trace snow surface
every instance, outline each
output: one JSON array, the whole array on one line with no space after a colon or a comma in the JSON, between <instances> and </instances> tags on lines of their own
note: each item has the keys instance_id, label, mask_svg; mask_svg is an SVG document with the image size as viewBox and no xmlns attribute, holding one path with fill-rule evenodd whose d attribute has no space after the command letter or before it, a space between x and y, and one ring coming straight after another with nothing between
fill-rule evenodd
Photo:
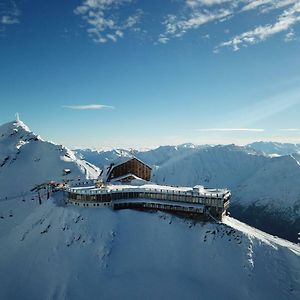
<instances>
[{"instance_id":1,"label":"snow surface","mask_svg":"<svg viewBox=\"0 0 300 300\"><path fill-rule=\"evenodd\" d=\"M271 142L264 142L260 141L262 142L255 142L251 144L247 145L250 147L256 150L261 152L265 155L273 156L284 155L290 155L294 153L299 153L300 151L300 144L285 143Z\"/></svg>"},{"instance_id":2,"label":"snow surface","mask_svg":"<svg viewBox=\"0 0 300 300\"><path fill-rule=\"evenodd\" d=\"M108 208L85 208L62 204L62 195L58 193L49 200L43 200L43 205L38 205L36 201L16 199L0 203L1 213L4 218L0 218L0 299L73 299L246 299L300 299L300 247L287 241L271 236L230 218L225 219L225 224L199 223L163 213L148 213L131 210L113 211Z\"/></svg>"},{"instance_id":3,"label":"snow surface","mask_svg":"<svg viewBox=\"0 0 300 300\"><path fill-rule=\"evenodd\" d=\"M38 184L48 182L52 180L57 181L79 177L88 178L96 178L99 174L99 169L91 164L82 160L77 158L72 151L60 145L45 141L35 134L31 132L27 126L21 121L13 121L0 126L0 200L18 196L27 192ZM70 169L71 173L64 176L63 169Z\"/></svg>"}]
</instances>

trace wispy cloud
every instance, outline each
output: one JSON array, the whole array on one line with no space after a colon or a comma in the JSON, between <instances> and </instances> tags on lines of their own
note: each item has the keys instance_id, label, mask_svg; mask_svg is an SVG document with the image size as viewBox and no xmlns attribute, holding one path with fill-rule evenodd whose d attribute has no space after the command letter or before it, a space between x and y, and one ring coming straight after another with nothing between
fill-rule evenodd
<instances>
[{"instance_id":1,"label":"wispy cloud","mask_svg":"<svg viewBox=\"0 0 300 300\"><path fill-rule=\"evenodd\" d=\"M296 23L300 22L300 3L298 0L292 7L286 10L281 14L279 16L276 21L272 24L262 25L258 26L254 29L235 36L228 41L222 43L214 50L218 51L219 48L224 47L232 47L234 51L239 50L241 46L245 46L252 45L265 40L270 37L274 35L285 31L292 30L292 28ZM291 34L285 39L290 41ZM289 3L296 1L288 1Z\"/></svg>"},{"instance_id":2,"label":"wispy cloud","mask_svg":"<svg viewBox=\"0 0 300 300\"><path fill-rule=\"evenodd\" d=\"M225 4L223 3L234 2L231 0L186 0L187 7L188 6L193 8L201 6L211 6L219 4ZM234 1L237 2L239 1Z\"/></svg>"},{"instance_id":3,"label":"wispy cloud","mask_svg":"<svg viewBox=\"0 0 300 300\"><path fill-rule=\"evenodd\" d=\"M213 11L208 10L198 9L195 1L191 2L187 2L188 12L180 15L170 14L166 17L162 24L164 25L165 29L164 33L159 35L158 42L165 44L172 38L176 38L181 37L185 34L190 30L194 29L194 30L207 23L215 21L220 21L230 17L233 12L230 8L222 8L211 10Z\"/></svg>"},{"instance_id":4,"label":"wispy cloud","mask_svg":"<svg viewBox=\"0 0 300 300\"><path fill-rule=\"evenodd\" d=\"M80 15L86 23L88 27L87 29L88 35L92 38L94 42L99 43L105 43L109 41L115 42L124 36L124 32L129 29L136 30L138 29L138 24L140 21L142 14L142 10L138 9L134 10L130 15L121 18L119 11L121 7L127 5L127 6L133 2L133 0L86 0L74 10L75 15Z\"/></svg>"},{"instance_id":5,"label":"wispy cloud","mask_svg":"<svg viewBox=\"0 0 300 300\"><path fill-rule=\"evenodd\" d=\"M2 3L0 3L0 28L3 32L6 28L6 27L11 25L20 23L20 17L21 13L15 1L9 0L10 1L5 1Z\"/></svg>"},{"instance_id":6,"label":"wispy cloud","mask_svg":"<svg viewBox=\"0 0 300 300\"><path fill-rule=\"evenodd\" d=\"M210 132L264 132L265 130L266 129L256 128L205 128L201 129L197 129L197 131Z\"/></svg>"},{"instance_id":7,"label":"wispy cloud","mask_svg":"<svg viewBox=\"0 0 300 300\"><path fill-rule=\"evenodd\" d=\"M65 105L61 107L71 109L78 110L93 110L110 109L114 109L114 107L113 106L98 104L91 104L87 105Z\"/></svg>"},{"instance_id":8,"label":"wispy cloud","mask_svg":"<svg viewBox=\"0 0 300 300\"><path fill-rule=\"evenodd\" d=\"M287 33L286 34L284 40L285 42L289 42L298 40L298 39L295 35L295 33L293 29L292 29Z\"/></svg>"},{"instance_id":9,"label":"wispy cloud","mask_svg":"<svg viewBox=\"0 0 300 300\"><path fill-rule=\"evenodd\" d=\"M267 14L271 12L270 17L275 20L267 24L257 24L251 29L241 33L234 35L227 41L220 43L215 47L214 52L218 53L222 47L229 47L236 51L241 48L261 42L275 35L285 31L287 32L283 41L295 41L293 28L300 20L299 11L300 4L299 0L183 0L179 10L171 14L167 15L162 23L164 30L158 37L158 42L165 44L172 39L181 37L190 31L198 29L208 23L212 23L217 24L221 22L225 22L234 17L240 14L245 14L255 10L259 14ZM205 36L202 31L201 36Z\"/></svg>"},{"instance_id":10,"label":"wispy cloud","mask_svg":"<svg viewBox=\"0 0 300 300\"><path fill-rule=\"evenodd\" d=\"M181 38L189 32L199 30L209 23L213 26L226 22L230 19L242 14L246 15L254 11L259 15L263 14L268 15L268 20L271 20L266 24L263 23L264 18L252 18L253 21L260 20L260 23L255 23L248 29L243 32L238 32L240 27L236 27L237 32L231 29L232 35L229 40L221 41L216 41L216 47L212 50L216 53L226 47L231 48L236 51L242 47L246 47L264 41L277 34L285 32L283 40L287 42L297 40L295 36L294 27L300 20L300 0L179 0L173 1L169 1L171 9L169 13L163 16L160 22L162 29L155 39L155 43L167 44L171 39ZM141 16L148 16L137 6L141 5L141 1L131 0L82 0L81 4L75 8L74 13L82 18L85 23L87 32L94 42L98 43L115 42L124 37L128 31L134 31L144 33L146 32L140 28L143 20ZM203 29L199 35L204 39L209 35Z\"/></svg>"},{"instance_id":11,"label":"wispy cloud","mask_svg":"<svg viewBox=\"0 0 300 300\"><path fill-rule=\"evenodd\" d=\"M19 23L19 19L15 16L5 15L1 17L0 22L1 24L6 25L18 24Z\"/></svg>"},{"instance_id":12,"label":"wispy cloud","mask_svg":"<svg viewBox=\"0 0 300 300\"><path fill-rule=\"evenodd\" d=\"M258 9L263 13L266 13L270 11L275 9L279 9L296 3L299 1L297 0L254 0L250 1L243 1L248 3L242 7L241 11L246 11Z\"/></svg>"},{"instance_id":13,"label":"wispy cloud","mask_svg":"<svg viewBox=\"0 0 300 300\"><path fill-rule=\"evenodd\" d=\"M298 128L281 128L283 129L279 129L279 131L286 132L296 132L300 131L300 129Z\"/></svg>"}]
</instances>

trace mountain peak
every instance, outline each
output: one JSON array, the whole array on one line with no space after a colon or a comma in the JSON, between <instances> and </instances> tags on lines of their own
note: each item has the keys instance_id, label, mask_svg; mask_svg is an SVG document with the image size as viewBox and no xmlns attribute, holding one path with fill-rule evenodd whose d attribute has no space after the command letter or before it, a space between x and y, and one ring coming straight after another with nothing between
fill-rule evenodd
<instances>
[{"instance_id":1,"label":"mountain peak","mask_svg":"<svg viewBox=\"0 0 300 300\"><path fill-rule=\"evenodd\" d=\"M18 118L16 120L12 122L14 127L20 128L20 127L26 131L30 132L30 130L28 126L22 121Z\"/></svg>"},{"instance_id":2,"label":"mountain peak","mask_svg":"<svg viewBox=\"0 0 300 300\"><path fill-rule=\"evenodd\" d=\"M26 124L22 121L18 119L4 124L0 126L0 142L6 141L11 144L16 142L19 140L27 140L33 138L38 138L38 136L32 132Z\"/></svg>"}]
</instances>

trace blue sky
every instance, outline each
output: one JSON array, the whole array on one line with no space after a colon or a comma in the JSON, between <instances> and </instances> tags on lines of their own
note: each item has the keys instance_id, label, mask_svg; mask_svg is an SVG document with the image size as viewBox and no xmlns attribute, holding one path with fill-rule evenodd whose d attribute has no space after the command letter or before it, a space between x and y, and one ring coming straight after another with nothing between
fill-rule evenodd
<instances>
[{"instance_id":1,"label":"blue sky","mask_svg":"<svg viewBox=\"0 0 300 300\"><path fill-rule=\"evenodd\" d=\"M124 147L145 148L164 144L197 143L232 143L243 144L256 140L269 140L300 143L300 0L151 0L80 0L76 1L0 0L0 96L1 102L0 123L13 120L15 112L19 112L23 121L32 129L44 138L73 147L90 147L97 148Z\"/></svg>"}]
</instances>

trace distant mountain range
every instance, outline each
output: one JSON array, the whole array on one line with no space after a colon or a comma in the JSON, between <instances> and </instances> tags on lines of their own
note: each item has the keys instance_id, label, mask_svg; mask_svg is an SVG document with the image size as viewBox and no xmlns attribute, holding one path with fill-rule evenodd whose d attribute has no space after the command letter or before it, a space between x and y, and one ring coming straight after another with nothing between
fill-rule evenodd
<instances>
[{"instance_id":1,"label":"distant mountain range","mask_svg":"<svg viewBox=\"0 0 300 300\"><path fill-rule=\"evenodd\" d=\"M247 145L250 147L258 151L259 151L265 155L275 156L282 155L288 155L300 152L300 144L283 143L273 142L264 142L260 141L262 142L255 142L251 144Z\"/></svg>"}]
</instances>

